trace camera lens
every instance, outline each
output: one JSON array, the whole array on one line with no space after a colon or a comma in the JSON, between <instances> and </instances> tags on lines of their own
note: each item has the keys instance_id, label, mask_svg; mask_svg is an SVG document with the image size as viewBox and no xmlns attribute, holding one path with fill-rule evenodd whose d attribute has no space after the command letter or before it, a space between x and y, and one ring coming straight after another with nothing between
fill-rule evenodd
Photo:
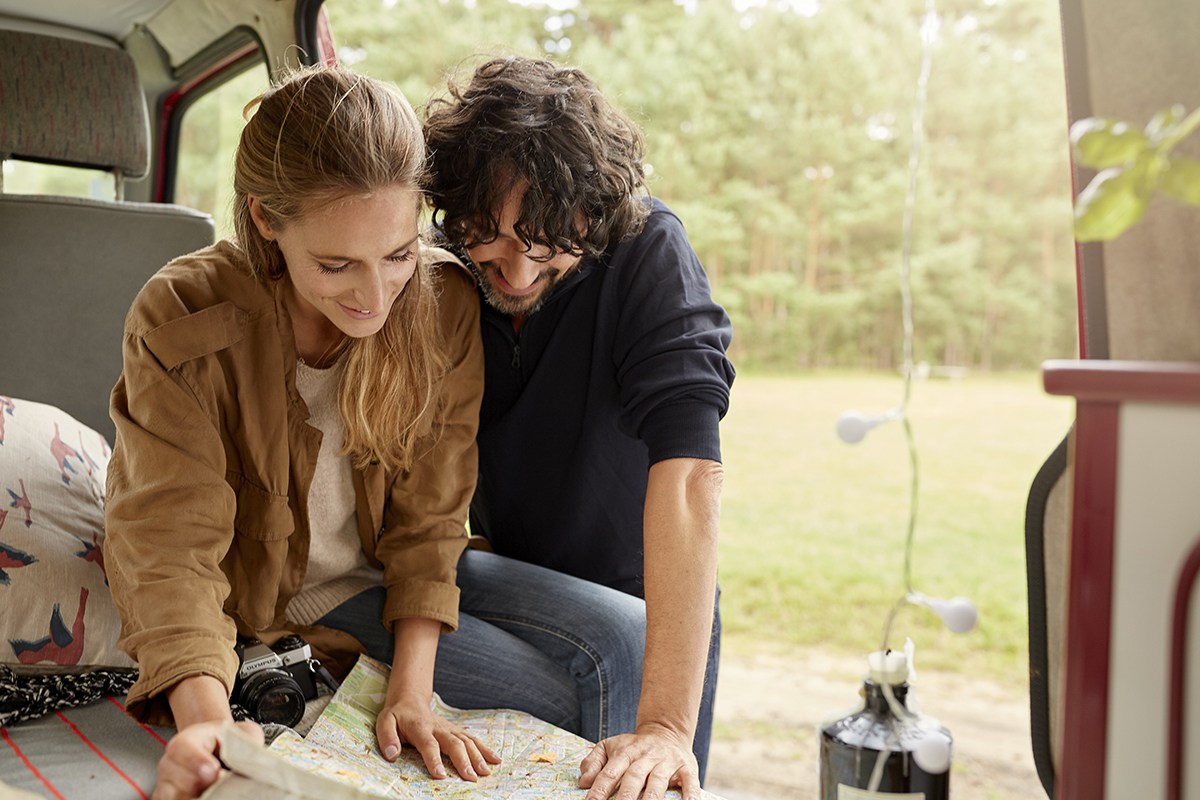
<instances>
[{"instance_id":1,"label":"camera lens","mask_svg":"<svg viewBox=\"0 0 1200 800\"><path fill-rule=\"evenodd\" d=\"M239 703L253 719L261 723L276 723L290 727L302 720L305 708L305 698L297 682L286 672L276 669L265 669L251 675L246 681L238 697Z\"/></svg>"}]
</instances>

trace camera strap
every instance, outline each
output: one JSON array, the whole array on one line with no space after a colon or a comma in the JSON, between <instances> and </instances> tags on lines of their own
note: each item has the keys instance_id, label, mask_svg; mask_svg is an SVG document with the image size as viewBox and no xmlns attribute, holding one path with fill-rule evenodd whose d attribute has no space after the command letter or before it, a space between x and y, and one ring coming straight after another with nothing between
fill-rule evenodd
<instances>
[{"instance_id":1,"label":"camera strap","mask_svg":"<svg viewBox=\"0 0 1200 800\"><path fill-rule=\"evenodd\" d=\"M336 692L340 685L330 672L315 658L309 658L309 666L316 675L332 692Z\"/></svg>"}]
</instances>

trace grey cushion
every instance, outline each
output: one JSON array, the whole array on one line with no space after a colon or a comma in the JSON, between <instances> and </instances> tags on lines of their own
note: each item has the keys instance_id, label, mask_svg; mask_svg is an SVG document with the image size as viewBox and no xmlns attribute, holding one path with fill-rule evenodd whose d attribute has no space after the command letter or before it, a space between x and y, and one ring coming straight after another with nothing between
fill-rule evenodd
<instances>
[{"instance_id":1,"label":"grey cushion","mask_svg":"<svg viewBox=\"0 0 1200 800\"><path fill-rule=\"evenodd\" d=\"M0 395L16 396L57 406L112 440L115 431L107 412L109 396L121 369L121 338L124 318L135 295L154 272L173 258L212 243L214 232L211 216L188 208L162 204L122 203L40 196L0 195L0 320L0 340L5 346L4 370L0 370Z\"/></svg>"}]
</instances>

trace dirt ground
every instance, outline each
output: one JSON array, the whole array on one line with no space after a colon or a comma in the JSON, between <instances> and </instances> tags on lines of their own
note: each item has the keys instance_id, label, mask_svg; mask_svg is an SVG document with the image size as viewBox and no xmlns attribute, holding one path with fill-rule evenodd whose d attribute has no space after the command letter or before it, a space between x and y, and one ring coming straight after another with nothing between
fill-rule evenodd
<instances>
[{"instance_id":1,"label":"dirt ground","mask_svg":"<svg viewBox=\"0 0 1200 800\"><path fill-rule=\"evenodd\" d=\"M865 659L833 658L815 651L802 650L788 655L740 656L722 653L706 789L726 800L775 800L818 797L817 731L823 722L835 718L854 705L865 668ZM954 738L951 796L971 800L1044 800L1046 796L1034 769L1030 740L1028 697L1025 692L964 676L919 670L911 689L923 714L936 717Z\"/></svg>"}]
</instances>

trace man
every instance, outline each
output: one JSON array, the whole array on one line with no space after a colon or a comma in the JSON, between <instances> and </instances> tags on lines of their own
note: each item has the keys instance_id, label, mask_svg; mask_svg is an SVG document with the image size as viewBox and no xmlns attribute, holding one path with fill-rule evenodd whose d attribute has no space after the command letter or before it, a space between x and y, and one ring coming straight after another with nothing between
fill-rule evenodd
<instances>
[{"instance_id":1,"label":"man","mask_svg":"<svg viewBox=\"0 0 1200 800\"><path fill-rule=\"evenodd\" d=\"M581 765L580 786L591 787L588 798L659 796L670 784L697 798L710 738L719 641L716 565L721 470L718 423L726 410L734 371L725 355L732 333L727 315L711 298L707 279L678 219L661 202L645 197L642 136L582 72L543 61L513 57L490 61L477 69L468 84L429 104L425 129L432 160L431 196L438 230L472 264L480 283L486 383L479 432L480 477L471 508L471 530L494 554L470 549L459 565L460 631L441 639L434 687L452 704L518 706L600 742Z\"/></svg>"}]
</instances>

